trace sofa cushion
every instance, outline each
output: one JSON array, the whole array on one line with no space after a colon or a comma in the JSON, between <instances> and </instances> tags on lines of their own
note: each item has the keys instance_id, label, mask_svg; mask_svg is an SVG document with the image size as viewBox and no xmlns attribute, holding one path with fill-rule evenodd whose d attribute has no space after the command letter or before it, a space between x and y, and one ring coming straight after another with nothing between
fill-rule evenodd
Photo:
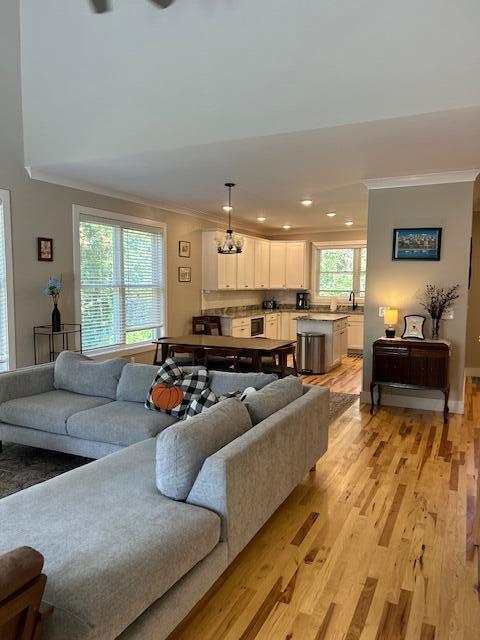
<instances>
[{"instance_id":1,"label":"sofa cushion","mask_svg":"<svg viewBox=\"0 0 480 640\"><path fill-rule=\"evenodd\" d=\"M233 398L217 403L207 411L185 421L179 422L166 429L157 436L156 459L156 480L159 491L163 494L175 500L185 500L189 493L202 466L205 459L250 429L252 425L248 412L240 399Z\"/></svg>"},{"instance_id":2,"label":"sofa cushion","mask_svg":"<svg viewBox=\"0 0 480 640\"><path fill-rule=\"evenodd\" d=\"M137 403L121 401L115 401L103 406L76 413L67 420L67 431L68 435L79 438L101 442L106 442L122 446L127 446L155 436L164 429L178 420L174 417L163 413L151 412L142 405Z\"/></svg>"},{"instance_id":3,"label":"sofa cushion","mask_svg":"<svg viewBox=\"0 0 480 640\"><path fill-rule=\"evenodd\" d=\"M220 534L220 518L211 511L188 504L174 502L160 495L155 487L155 439L150 439L0 500L0 554L20 545L28 545L38 550L45 558L45 572L48 578L44 600L55 607L54 615L49 620L43 634L47 640L113 640L144 611L217 546Z\"/></svg>"},{"instance_id":4,"label":"sofa cushion","mask_svg":"<svg viewBox=\"0 0 480 640\"><path fill-rule=\"evenodd\" d=\"M159 368L157 365L152 365L137 363L127 363L123 369L117 389L117 399L126 401L142 403L143 406L146 397ZM205 367L195 366L181 367L184 374L188 374L201 369L205 369Z\"/></svg>"},{"instance_id":5,"label":"sofa cushion","mask_svg":"<svg viewBox=\"0 0 480 640\"><path fill-rule=\"evenodd\" d=\"M116 358L104 361L95 361L81 354L65 351L60 354L55 362L54 383L55 388L69 391L80 394L116 399L117 388L121 373L126 361L120 358Z\"/></svg>"},{"instance_id":6,"label":"sofa cushion","mask_svg":"<svg viewBox=\"0 0 480 640\"><path fill-rule=\"evenodd\" d=\"M10 400L0 405L0 421L10 424L27 427L52 433L67 434L66 426L67 419L75 413L110 403L110 398L94 397L78 394L62 390L55 390L44 393Z\"/></svg>"},{"instance_id":7,"label":"sofa cushion","mask_svg":"<svg viewBox=\"0 0 480 640\"><path fill-rule=\"evenodd\" d=\"M219 401L219 398L215 395L211 389L207 387L200 395L200 396L192 401L188 407L186 414L186 420L200 414L214 405Z\"/></svg>"},{"instance_id":8,"label":"sofa cushion","mask_svg":"<svg viewBox=\"0 0 480 640\"><path fill-rule=\"evenodd\" d=\"M230 393L242 392L248 387L253 387L256 389L260 389L278 379L277 374L269 374L253 372L249 373L224 372L218 371L209 371L209 378L210 380L209 385L213 392L218 396L224 396Z\"/></svg>"},{"instance_id":9,"label":"sofa cushion","mask_svg":"<svg viewBox=\"0 0 480 640\"><path fill-rule=\"evenodd\" d=\"M268 417L302 396L303 392L303 384L299 378L292 376L278 380L261 389L261 390L249 396L245 402L245 405L249 413L253 424L255 425L261 422Z\"/></svg>"}]
</instances>

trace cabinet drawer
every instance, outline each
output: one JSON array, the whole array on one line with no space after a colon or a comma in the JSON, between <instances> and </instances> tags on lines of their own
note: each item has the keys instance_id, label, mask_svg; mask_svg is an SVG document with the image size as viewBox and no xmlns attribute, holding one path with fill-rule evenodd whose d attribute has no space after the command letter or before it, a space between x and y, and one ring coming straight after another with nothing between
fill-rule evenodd
<instances>
[{"instance_id":1,"label":"cabinet drawer","mask_svg":"<svg viewBox=\"0 0 480 640\"><path fill-rule=\"evenodd\" d=\"M378 355L391 356L409 356L409 347L393 347L395 346L390 347L387 345L383 345L381 346L375 346L374 351L374 356Z\"/></svg>"}]
</instances>

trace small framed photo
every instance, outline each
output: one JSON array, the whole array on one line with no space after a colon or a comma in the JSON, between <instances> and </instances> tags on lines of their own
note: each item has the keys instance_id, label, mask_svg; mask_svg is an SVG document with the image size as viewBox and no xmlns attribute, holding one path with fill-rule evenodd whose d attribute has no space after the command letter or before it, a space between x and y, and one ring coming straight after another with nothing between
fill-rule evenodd
<instances>
[{"instance_id":1,"label":"small framed photo","mask_svg":"<svg viewBox=\"0 0 480 640\"><path fill-rule=\"evenodd\" d=\"M191 243L188 241L179 241L179 257L188 258L190 258L191 254Z\"/></svg>"},{"instance_id":2,"label":"small framed photo","mask_svg":"<svg viewBox=\"0 0 480 640\"><path fill-rule=\"evenodd\" d=\"M53 239L47 238L37 237L37 255L38 261L53 261Z\"/></svg>"},{"instance_id":3,"label":"small framed photo","mask_svg":"<svg viewBox=\"0 0 480 640\"><path fill-rule=\"evenodd\" d=\"M191 267L178 267L178 281L181 282L186 283L191 282Z\"/></svg>"},{"instance_id":4,"label":"small framed photo","mask_svg":"<svg viewBox=\"0 0 480 640\"><path fill-rule=\"evenodd\" d=\"M409 260L440 261L441 247L442 228L402 228L393 230L393 241L392 260Z\"/></svg>"},{"instance_id":5,"label":"small framed photo","mask_svg":"<svg viewBox=\"0 0 480 640\"><path fill-rule=\"evenodd\" d=\"M424 340L425 338L423 331L424 324L426 319L426 317L422 315L408 315L404 317L404 330L402 336L404 338Z\"/></svg>"}]
</instances>

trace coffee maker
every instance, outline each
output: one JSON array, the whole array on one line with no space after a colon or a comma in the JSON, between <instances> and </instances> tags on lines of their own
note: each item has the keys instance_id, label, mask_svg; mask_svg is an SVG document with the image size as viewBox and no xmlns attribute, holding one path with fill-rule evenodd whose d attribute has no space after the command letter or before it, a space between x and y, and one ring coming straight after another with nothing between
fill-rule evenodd
<instances>
[{"instance_id":1,"label":"coffee maker","mask_svg":"<svg viewBox=\"0 0 480 640\"><path fill-rule=\"evenodd\" d=\"M309 293L307 292L298 292L296 295L296 309L301 310L307 310L310 308L310 304Z\"/></svg>"}]
</instances>

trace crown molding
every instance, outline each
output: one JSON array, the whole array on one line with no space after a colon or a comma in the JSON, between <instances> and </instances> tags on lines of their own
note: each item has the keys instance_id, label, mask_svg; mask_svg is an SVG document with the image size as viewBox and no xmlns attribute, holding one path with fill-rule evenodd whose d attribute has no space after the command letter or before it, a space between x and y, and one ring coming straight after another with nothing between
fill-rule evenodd
<instances>
[{"instance_id":1,"label":"crown molding","mask_svg":"<svg viewBox=\"0 0 480 640\"><path fill-rule=\"evenodd\" d=\"M480 173L480 169L473 169L464 171L456 171L418 175L404 176L374 179L367 179L362 182L369 190L421 186L466 182L474 182Z\"/></svg>"},{"instance_id":2,"label":"crown molding","mask_svg":"<svg viewBox=\"0 0 480 640\"><path fill-rule=\"evenodd\" d=\"M196 209L174 207L153 199L143 198L133 194L112 189L104 188L94 184L60 176L28 166L24 166L30 179L49 183L64 187L92 193L103 196L125 201L144 206L152 207L166 213L172 213L194 217L213 224L217 227L225 228L226 224L226 218L221 216L217 216ZM248 232L258 235L262 233L260 229L246 225L239 218L237 228L242 232Z\"/></svg>"}]
</instances>

